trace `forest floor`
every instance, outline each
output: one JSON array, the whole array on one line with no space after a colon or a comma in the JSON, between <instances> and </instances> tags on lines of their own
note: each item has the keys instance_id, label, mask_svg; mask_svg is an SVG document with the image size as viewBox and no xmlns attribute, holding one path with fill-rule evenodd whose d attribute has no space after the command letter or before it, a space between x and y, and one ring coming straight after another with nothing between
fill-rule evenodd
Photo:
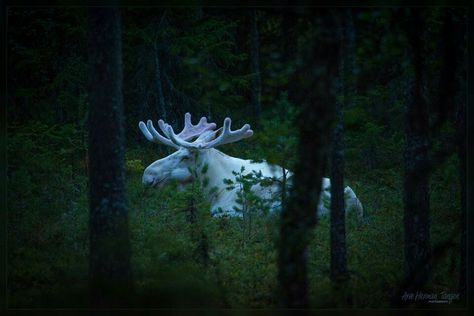
<instances>
[{"instance_id":1,"label":"forest floor","mask_svg":"<svg viewBox=\"0 0 474 316\"><path fill-rule=\"evenodd\" d=\"M142 307L233 308L270 308L278 306L277 259L278 216L253 216L251 221L238 218L213 218L208 214L209 206L195 189L177 193L176 186L172 184L160 190L145 189L141 182L143 169L154 157L142 162L145 153L136 150L127 152L126 174L130 217L131 258L137 305ZM87 284L88 218L87 177L75 175L73 183L65 185L65 177L73 175L67 173L25 190L23 184L35 181L28 171L17 170L9 185L9 205L8 302L10 307L84 307L86 302L85 289ZM391 298L400 284L404 272L403 230L402 172L394 169L374 170L349 174L347 181L356 193L364 206L366 223L360 225L354 213L348 214L346 225L350 281L346 292L355 308L378 308L389 307ZM454 237L454 245L444 251L435 263L430 287L434 293L457 292L459 252L457 229L459 202L457 185L446 186L447 177L453 173L448 170L457 161L449 161L432 176L431 195L432 226L431 231L433 246ZM315 308L342 307L340 291L334 288L329 278L329 216L324 216L317 222L309 249L308 260L310 303ZM194 199L197 214L195 222L189 220L189 198Z\"/></svg>"}]
</instances>

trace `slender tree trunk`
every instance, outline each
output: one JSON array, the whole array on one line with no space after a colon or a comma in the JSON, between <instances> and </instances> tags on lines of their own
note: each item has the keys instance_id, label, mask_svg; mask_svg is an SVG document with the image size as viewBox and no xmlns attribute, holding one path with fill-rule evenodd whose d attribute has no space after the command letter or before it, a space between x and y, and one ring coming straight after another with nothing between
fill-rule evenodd
<instances>
[{"instance_id":1,"label":"slender tree trunk","mask_svg":"<svg viewBox=\"0 0 474 316\"><path fill-rule=\"evenodd\" d=\"M162 72L160 64L159 50L159 46L157 41L155 41L154 44L155 67L155 80L157 92L158 107L159 117L166 121L167 119L167 114L164 94L163 90L162 77Z\"/></svg>"},{"instance_id":2,"label":"slender tree trunk","mask_svg":"<svg viewBox=\"0 0 474 316\"><path fill-rule=\"evenodd\" d=\"M410 45L411 65L413 73L408 91L408 98L406 106L405 127L406 138L404 162L405 166L404 199L405 208L404 213L405 257L406 266L405 271L406 280L409 280L406 291L412 292L421 291L431 276L430 233L429 208L429 182L430 172L428 154L428 138L429 130L428 107L423 95L423 57L422 30L424 29L422 13L418 8L410 10L407 32Z\"/></svg>"},{"instance_id":3,"label":"slender tree trunk","mask_svg":"<svg viewBox=\"0 0 474 316\"><path fill-rule=\"evenodd\" d=\"M198 219L197 209L195 205L195 200L193 196L188 197L187 210L187 215L186 219L191 226L191 239L197 242L195 247L193 256L196 262L203 266L204 269L207 269L209 262L209 244L207 235L204 229L200 223L201 219Z\"/></svg>"},{"instance_id":4,"label":"slender tree trunk","mask_svg":"<svg viewBox=\"0 0 474 316\"><path fill-rule=\"evenodd\" d=\"M285 32L286 36L282 44L283 50L283 59L286 63L288 68L292 69L296 63L297 57L297 47L298 49L297 40L298 38L297 34L298 18L296 14L291 10L287 10L283 16L282 24L282 28ZM295 99L297 90L298 89L296 80L288 80L287 87L288 91L288 95L290 99Z\"/></svg>"},{"instance_id":5,"label":"slender tree trunk","mask_svg":"<svg viewBox=\"0 0 474 316\"><path fill-rule=\"evenodd\" d=\"M165 99L163 87L163 72L160 59L160 45L159 43L160 39L159 34L166 17L166 10L164 10L159 20L156 20L155 31L155 38L153 44L153 49L155 60L155 80L157 97L158 107L158 116L166 121L168 116Z\"/></svg>"},{"instance_id":6,"label":"slender tree trunk","mask_svg":"<svg viewBox=\"0 0 474 316\"><path fill-rule=\"evenodd\" d=\"M330 224L331 265L330 263L331 278L336 286L341 286L348 280L349 276L347 272L346 243L344 193L344 132L342 112L343 104L341 101L335 101L335 125L332 134L331 171L331 211ZM346 101L345 60L345 55L350 54L346 49L346 37L344 36L346 25L340 20L340 40L341 44L340 55L339 76L338 80L339 84L338 90L344 97L343 103Z\"/></svg>"},{"instance_id":7,"label":"slender tree trunk","mask_svg":"<svg viewBox=\"0 0 474 316\"><path fill-rule=\"evenodd\" d=\"M333 107L335 100L333 92L333 82L337 75L338 56L332 52L339 51L337 37L332 34L335 27L333 16L325 10L318 10L314 22L321 27L321 35L313 42L309 43L303 56L304 64L300 65L298 71L301 88L298 103L302 105L298 121L300 134L298 154L299 161L295 168L294 183L287 206L283 210L281 216L280 238L278 248L279 253L278 270L278 276L280 288L280 303L283 307L298 308L308 307L308 286L306 260L312 230L316 223L315 205L318 203L325 160L327 156L330 126L333 116Z\"/></svg>"},{"instance_id":8,"label":"slender tree trunk","mask_svg":"<svg viewBox=\"0 0 474 316\"><path fill-rule=\"evenodd\" d=\"M331 160L331 215L330 220L331 224L330 233L331 255L331 279L336 283L343 283L347 280L349 276L347 272L346 245L345 215L344 198L344 151L343 138L342 105L340 102L336 102L336 115L335 113L336 125L334 128L332 138L333 138Z\"/></svg>"},{"instance_id":9,"label":"slender tree trunk","mask_svg":"<svg viewBox=\"0 0 474 316\"><path fill-rule=\"evenodd\" d=\"M459 45L459 41L463 41L458 35L464 30L460 30L455 27L453 19L453 12L446 8L444 12L441 42L441 65L438 93L436 102L433 102L432 111L435 114L431 128L433 132L433 136L440 132L442 125L451 117L453 117L455 106L456 108L455 99L456 93L459 86L458 81L456 77L457 73L456 69L458 64L458 58L462 58L462 54L457 54L459 48L455 46Z\"/></svg>"},{"instance_id":10,"label":"slender tree trunk","mask_svg":"<svg viewBox=\"0 0 474 316\"><path fill-rule=\"evenodd\" d=\"M59 100L55 102L55 115L57 124L61 125L64 124L65 120L64 110Z\"/></svg>"},{"instance_id":11,"label":"slender tree trunk","mask_svg":"<svg viewBox=\"0 0 474 316\"><path fill-rule=\"evenodd\" d=\"M281 205L282 209L286 207L286 205L287 197L286 199L287 193L287 172L285 167L283 166L281 166L282 172L283 178L282 176L281 191Z\"/></svg>"},{"instance_id":12,"label":"slender tree trunk","mask_svg":"<svg viewBox=\"0 0 474 316\"><path fill-rule=\"evenodd\" d=\"M139 120L146 120L148 115L149 107L148 102L149 98L149 94L148 87L149 89L147 71L147 65L146 58L142 58L145 54L144 50L140 48L139 55L140 53L140 58L138 62L139 66L137 70L136 78L138 95L138 116ZM144 145L149 143L138 130L136 136L136 141Z\"/></svg>"},{"instance_id":13,"label":"slender tree trunk","mask_svg":"<svg viewBox=\"0 0 474 316\"><path fill-rule=\"evenodd\" d=\"M465 104L464 101L458 113L458 145L459 167L459 176L461 205L460 212L460 258L459 267L460 271L459 280L459 292L463 300L466 298L466 276L467 262L466 258L467 250L466 246L467 244L467 220L466 201L467 197L466 190L466 174L467 170L466 159L466 141L467 143L466 134L466 126L465 121L466 113Z\"/></svg>"},{"instance_id":14,"label":"slender tree trunk","mask_svg":"<svg viewBox=\"0 0 474 316\"><path fill-rule=\"evenodd\" d=\"M202 20L204 16L204 14L203 7L199 5L199 6L196 7L196 16L198 20Z\"/></svg>"},{"instance_id":15,"label":"slender tree trunk","mask_svg":"<svg viewBox=\"0 0 474 316\"><path fill-rule=\"evenodd\" d=\"M345 71L344 70L345 76L345 87L344 85L345 93L345 97L344 101L345 106L350 107L354 104L354 97L356 94L356 63L354 58L356 49L356 31L354 23L353 14L354 9L348 8L345 12L345 16L344 20L345 26L344 30L345 38L345 53L344 57Z\"/></svg>"},{"instance_id":16,"label":"slender tree trunk","mask_svg":"<svg viewBox=\"0 0 474 316\"><path fill-rule=\"evenodd\" d=\"M457 131L457 149L459 160L459 179L461 200L460 211L460 268L459 291L463 299L466 289L466 224L467 220L466 211L466 123L465 119L466 113L466 105L462 88L466 79L463 62L465 60L464 51L465 46L459 44L464 42L465 30L465 26L455 18L455 11L450 9L443 10L444 18L441 41L442 53L440 76L437 99L433 106L433 111L436 115L431 126L432 135L437 135L440 131L442 126L450 117L455 116L455 124ZM452 154L453 148L446 146L449 150L441 150L439 154L434 156L431 163L432 168L442 164L443 161Z\"/></svg>"},{"instance_id":17,"label":"slender tree trunk","mask_svg":"<svg viewBox=\"0 0 474 316\"><path fill-rule=\"evenodd\" d=\"M91 301L93 307L107 307L126 306L132 285L130 262L130 248L128 230L128 213L125 195L124 170L124 140L123 117L122 81L121 30L121 21L119 9L111 8L90 8L89 15L88 50L90 70L89 100L90 104L89 117L90 217L90 269L89 273Z\"/></svg>"},{"instance_id":18,"label":"slender tree trunk","mask_svg":"<svg viewBox=\"0 0 474 316\"><path fill-rule=\"evenodd\" d=\"M457 124L458 128L458 141L459 168L461 197L460 222L460 229L461 233L460 240L460 259L459 268L460 272L459 279L459 291L462 301L466 303L467 295L471 290L473 288L467 288L468 283L472 285L472 279L468 281L467 278L467 263L468 261L472 262L471 258L467 258L468 251L467 248L467 224L468 220L467 211L467 204L472 204L467 202L468 197L467 192L466 173L472 168L467 168L467 163L466 158L467 153L466 148L466 144L469 144L469 139L468 126L466 126L466 117L469 117L469 108L463 100L458 111L458 120ZM473 43L474 31L473 25L474 13L472 8L470 8L468 14L468 33L470 37L467 42ZM467 98L471 103L473 99L473 86L468 82L469 88ZM468 73L474 73L474 70L472 58L468 58ZM465 60L464 51L461 60ZM466 77L462 76L465 82ZM464 96L464 92L460 94ZM470 177L472 180L472 175Z\"/></svg>"},{"instance_id":19,"label":"slender tree trunk","mask_svg":"<svg viewBox=\"0 0 474 316\"><path fill-rule=\"evenodd\" d=\"M250 12L250 49L251 71L253 75L252 86L252 96L251 94L253 111L256 118L260 117L261 113L261 76L260 72L259 51L259 37L257 21L256 10L252 9Z\"/></svg>"}]
</instances>

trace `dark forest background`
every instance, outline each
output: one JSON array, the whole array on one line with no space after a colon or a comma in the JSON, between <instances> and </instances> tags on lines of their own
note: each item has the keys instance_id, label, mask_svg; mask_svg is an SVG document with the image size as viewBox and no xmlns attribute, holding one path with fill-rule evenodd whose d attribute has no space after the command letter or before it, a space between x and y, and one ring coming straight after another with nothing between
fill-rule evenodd
<instances>
[{"instance_id":1,"label":"dark forest background","mask_svg":"<svg viewBox=\"0 0 474 316\"><path fill-rule=\"evenodd\" d=\"M438 307L462 306L465 292L466 156L465 131L467 52L468 9L464 8L257 8L161 7L125 8L97 17L90 9L75 7L37 8L9 7L7 13L7 99L8 307L82 307L90 305L90 273L98 250L90 245L90 237L100 235L100 226L91 219L89 189L94 186L91 165L99 155L91 152L91 131L117 131L124 151L110 161L123 157L116 170L123 168L124 184L122 197L128 225L117 228L129 263L119 266L124 271L128 306L155 307L211 307L234 308L310 307L319 308L338 307L377 308L409 305L424 306L426 302L401 301L404 292L459 293L450 305L428 305ZM164 119L176 129L182 127L185 112L191 112L194 118L205 116L220 127L226 116L233 118L235 126L251 123L254 137L218 148L227 154L244 159L265 160L303 174L305 169L315 176L335 177L353 188L365 208L365 223L359 223L354 214L328 216L317 220L300 206L311 200L297 199L318 189L302 176L281 217L261 216L251 211L246 218L213 219L196 183L180 193L173 184L160 190L145 190L141 182L143 171L150 163L171 153L173 149L148 142L138 130L138 121ZM115 121L102 121L90 111L120 111L112 106L97 107L99 89L108 88L123 96L123 114ZM115 61L108 81L95 76L91 55ZM114 34L109 46L94 45L94 34ZM301 273L285 275L283 267L305 265ZM94 33L109 20L113 32ZM292 223L303 223L300 234L294 235ZM284 290L294 281L303 291ZM306 247L299 253L290 253L300 243ZM197 214L193 220L189 219L190 208Z\"/></svg>"}]
</instances>

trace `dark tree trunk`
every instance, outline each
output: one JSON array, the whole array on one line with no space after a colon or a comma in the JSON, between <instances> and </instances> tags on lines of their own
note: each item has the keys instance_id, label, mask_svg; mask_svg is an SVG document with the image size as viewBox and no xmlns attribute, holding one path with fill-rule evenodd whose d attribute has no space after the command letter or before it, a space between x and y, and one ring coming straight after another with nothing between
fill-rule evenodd
<instances>
[{"instance_id":1,"label":"dark tree trunk","mask_svg":"<svg viewBox=\"0 0 474 316\"><path fill-rule=\"evenodd\" d=\"M459 167L460 191L461 204L460 213L460 258L459 267L460 271L459 280L459 292L463 301L466 297L466 276L467 262L466 258L467 250L466 246L467 230L467 222L466 201L467 197L466 190L466 174L467 170L466 161L466 124L465 120L466 114L465 103L461 100L462 104L458 112L458 145Z\"/></svg>"},{"instance_id":2,"label":"dark tree trunk","mask_svg":"<svg viewBox=\"0 0 474 316\"><path fill-rule=\"evenodd\" d=\"M437 100L433 104L433 108L431 112L435 113L431 129L434 133L434 136L439 133L443 124L450 118L454 117L455 97L459 82L456 77L457 74L456 70L458 62L458 58L462 58L462 54L456 54L460 51L459 47L459 43L464 41L458 36L463 33L463 29L457 29L454 24L453 17L453 12L448 9L445 9L443 22L441 42L442 55L441 58L441 69L440 71Z\"/></svg>"},{"instance_id":3,"label":"dark tree trunk","mask_svg":"<svg viewBox=\"0 0 474 316\"><path fill-rule=\"evenodd\" d=\"M406 138L404 164L405 168L404 191L404 220L405 252L405 276L408 281L406 291L411 292L421 291L430 278L431 274L429 202L429 182L430 172L428 154L428 138L429 130L428 107L423 95L423 80L422 76L424 67L423 58L422 30L424 29L422 13L419 9L411 9L408 19L407 31L408 35L411 64L413 75L409 84L405 118L405 128Z\"/></svg>"},{"instance_id":4,"label":"dark tree trunk","mask_svg":"<svg viewBox=\"0 0 474 316\"><path fill-rule=\"evenodd\" d=\"M347 271L346 248L345 214L344 207L344 156L343 133L342 110L342 106L341 102L336 102L336 110L335 117L336 123L332 135L331 171L331 201L330 234L331 256L331 279L336 283L342 283L347 280L348 276Z\"/></svg>"},{"instance_id":5,"label":"dark tree trunk","mask_svg":"<svg viewBox=\"0 0 474 316\"><path fill-rule=\"evenodd\" d=\"M159 117L163 119L165 122L167 119L167 114L164 94L163 90L162 77L162 72L160 64L159 51L158 47L159 47L158 43L155 41L154 45L155 65L155 80L157 92L158 110Z\"/></svg>"},{"instance_id":6,"label":"dark tree trunk","mask_svg":"<svg viewBox=\"0 0 474 316\"><path fill-rule=\"evenodd\" d=\"M443 124L448 121L451 117L455 116L455 124L457 132L457 149L459 160L459 178L461 203L460 208L460 268L459 291L463 299L466 292L466 224L467 220L466 209L466 107L464 91L466 76L464 72L464 68L465 54L464 50L465 46L459 44L465 42L465 25L458 20L455 15L455 10L447 9L443 11L444 15L444 24L442 30L441 44L442 48L441 67L437 99L433 106L435 115L431 128L432 135L437 135L440 131ZM455 149L449 143L444 150L434 154L431 163L432 168L442 164L443 161L450 156Z\"/></svg>"},{"instance_id":7,"label":"dark tree trunk","mask_svg":"<svg viewBox=\"0 0 474 316\"><path fill-rule=\"evenodd\" d=\"M336 286L343 285L347 280L349 276L347 272L346 245L344 194L344 132L342 112L343 104L341 101L335 101L335 125L332 134L331 171L331 208L330 227L331 265L330 263L331 278ZM344 96L343 102L346 102L346 74L345 56L351 53L347 51L347 38L345 34L346 23L339 21L340 25L340 42L341 42L338 87L339 93Z\"/></svg>"},{"instance_id":8,"label":"dark tree trunk","mask_svg":"<svg viewBox=\"0 0 474 316\"><path fill-rule=\"evenodd\" d=\"M345 47L344 62L345 68L344 72L345 74L344 87L345 95L344 104L349 107L354 104L354 97L356 94L356 64L355 60L356 42L356 31L354 23L353 14L354 9L350 8L345 11L344 23L345 25L344 31L345 37Z\"/></svg>"},{"instance_id":9,"label":"dark tree trunk","mask_svg":"<svg viewBox=\"0 0 474 316\"><path fill-rule=\"evenodd\" d=\"M90 269L89 273L91 301L93 307L110 307L126 305L132 286L130 262L130 248L128 230L128 213L125 196L124 169L124 142L123 119L122 81L121 30L121 21L119 9L107 8L91 8L89 12L88 53L90 72L89 101L90 105L89 116L90 219Z\"/></svg>"},{"instance_id":10,"label":"dark tree trunk","mask_svg":"<svg viewBox=\"0 0 474 316\"><path fill-rule=\"evenodd\" d=\"M460 177L461 200L460 219L460 259L459 268L460 272L459 279L459 291L462 301L466 303L467 295L471 290L472 288L467 289L467 284L472 284L472 280L467 281L467 262L470 261L472 262L472 258L467 258L468 251L467 248L467 224L468 220L467 215L467 204L472 204L467 202L468 197L467 192L466 173L472 168L467 168L468 163L466 159L467 152L466 147L468 140L467 134L469 135L466 124L466 117L469 116L469 108L464 101L465 99L462 93L463 100L457 114L459 119L457 121L458 137L459 173ZM468 33L470 37L468 40L472 44L474 35L473 21L474 17L472 8L470 8L468 14ZM473 99L473 90L472 83L469 84L468 99L471 103ZM468 73L474 73L472 58L468 58ZM461 60L465 60L466 58L463 51ZM465 72L462 77L464 82L466 82ZM468 178L472 179L472 175ZM464 88L462 91L466 91ZM462 85L461 87L466 87Z\"/></svg>"},{"instance_id":11,"label":"dark tree trunk","mask_svg":"<svg viewBox=\"0 0 474 316\"><path fill-rule=\"evenodd\" d=\"M188 197L187 210L187 214L186 218L187 222L191 225L191 240L196 241L196 247L193 256L196 262L203 266L206 270L209 263L209 244L207 235L202 226L198 217L198 211L195 204L196 202L193 193Z\"/></svg>"},{"instance_id":12,"label":"dark tree trunk","mask_svg":"<svg viewBox=\"0 0 474 316\"><path fill-rule=\"evenodd\" d=\"M56 103L55 101L55 120L57 124L62 125L64 124L65 120L64 109L62 105L60 104L59 99Z\"/></svg>"},{"instance_id":13,"label":"dark tree trunk","mask_svg":"<svg viewBox=\"0 0 474 316\"><path fill-rule=\"evenodd\" d=\"M297 46L298 33L297 29L298 25L298 16L291 10L286 10L283 15L282 26L282 30L284 30L285 38L282 44L283 52L283 60L287 63L287 67L291 68L296 65L297 52L298 44ZM288 90L288 97L291 99L295 99L298 88L296 80L288 80L287 88Z\"/></svg>"},{"instance_id":14,"label":"dark tree trunk","mask_svg":"<svg viewBox=\"0 0 474 316\"><path fill-rule=\"evenodd\" d=\"M252 85L251 100L254 115L258 118L261 114L261 76L260 72L259 51L259 37L257 21L256 10L252 9L249 14L250 18L250 50L251 72L253 75Z\"/></svg>"},{"instance_id":15,"label":"dark tree trunk","mask_svg":"<svg viewBox=\"0 0 474 316\"><path fill-rule=\"evenodd\" d=\"M430 157L430 166L432 171L450 157L455 149L456 143L451 140L445 140L441 139L444 124L448 122L455 122L455 117L460 103L457 99L461 85L465 79L462 72L465 46L459 44L464 42L465 26L462 22L456 21L455 10L446 9L444 11L443 24L440 41L441 45L441 57L440 64L441 66L438 85L437 94L432 103L430 110L432 117L430 121L430 137L433 139L438 138L442 141L442 145L441 149L431 152Z\"/></svg>"},{"instance_id":16,"label":"dark tree trunk","mask_svg":"<svg viewBox=\"0 0 474 316\"><path fill-rule=\"evenodd\" d=\"M163 78L161 65L160 58L160 54L159 33L165 19L166 15L166 9L162 14L160 20L156 22L156 26L155 32L156 34L155 39L153 44L153 48L155 60L155 80L157 97L158 107L158 116L167 122L167 112L164 93L163 88L163 83L162 78Z\"/></svg>"},{"instance_id":17,"label":"dark tree trunk","mask_svg":"<svg viewBox=\"0 0 474 316\"><path fill-rule=\"evenodd\" d=\"M199 5L199 6L196 7L196 17L198 20L202 20L204 16L204 12L203 7Z\"/></svg>"},{"instance_id":18,"label":"dark tree trunk","mask_svg":"<svg viewBox=\"0 0 474 316\"><path fill-rule=\"evenodd\" d=\"M136 82L137 95L138 103L138 120L145 120L149 118L149 92L148 76L149 72L147 70L148 66L147 59L143 57L146 56L146 50L142 47L138 52L139 56L137 73L136 71L134 82ZM136 141L144 145L150 144L137 129L136 136Z\"/></svg>"},{"instance_id":19,"label":"dark tree trunk","mask_svg":"<svg viewBox=\"0 0 474 316\"><path fill-rule=\"evenodd\" d=\"M329 131L333 116L333 109L335 100L333 92L333 82L337 75L338 55L332 53L339 50L337 37L332 33L335 28L333 17L325 10L319 10L313 21L322 29L319 37L307 45L302 60L306 60L298 69L298 80L301 88L297 103L301 104L301 110L298 120L300 135L298 151L299 161L295 168L294 183L287 206L283 210L281 216L280 238L278 248L279 254L278 269L278 276L281 294L280 303L283 307L298 308L304 308L308 306L308 285L306 261L311 232L316 223L316 214L315 207L318 203L325 160L327 156L329 137Z\"/></svg>"}]
</instances>

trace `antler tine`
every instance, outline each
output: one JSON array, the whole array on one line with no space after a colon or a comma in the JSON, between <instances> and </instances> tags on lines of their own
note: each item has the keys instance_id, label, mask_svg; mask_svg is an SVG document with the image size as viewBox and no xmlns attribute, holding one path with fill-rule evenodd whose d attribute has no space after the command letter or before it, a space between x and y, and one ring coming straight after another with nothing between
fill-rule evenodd
<instances>
[{"instance_id":1,"label":"antler tine","mask_svg":"<svg viewBox=\"0 0 474 316\"><path fill-rule=\"evenodd\" d=\"M158 124L164 135L169 138L167 127L170 126L170 125L166 123L161 119L159 119L158 122Z\"/></svg>"},{"instance_id":2,"label":"antler tine","mask_svg":"<svg viewBox=\"0 0 474 316\"><path fill-rule=\"evenodd\" d=\"M191 115L188 111L186 114L185 112L184 123L184 127L183 129L189 126L192 126L191 119Z\"/></svg>"},{"instance_id":3,"label":"antler tine","mask_svg":"<svg viewBox=\"0 0 474 316\"><path fill-rule=\"evenodd\" d=\"M148 120L146 126L144 122L140 121L139 123L139 127L142 132L147 139L148 140L155 143L160 143L171 146L175 148L179 147L167 138L164 137L157 132L153 125L152 121Z\"/></svg>"},{"instance_id":4,"label":"antler tine","mask_svg":"<svg viewBox=\"0 0 474 316\"><path fill-rule=\"evenodd\" d=\"M142 121L140 121L139 124L139 128L142 132L146 139L152 142L154 142L153 136L151 135L146 126L144 122Z\"/></svg>"},{"instance_id":5,"label":"antler tine","mask_svg":"<svg viewBox=\"0 0 474 316\"><path fill-rule=\"evenodd\" d=\"M173 143L179 146L187 148L196 148L196 145L181 138L177 135L175 134L173 129L172 126L168 125L166 126L167 134L168 136Z\"/></svg>"},{"instance_id":6,"label":"antler tine","mask_svg":"<svg viewBox=\"0 0 474 316\"><path fill-rule=\"evenodd\" d=\"M235 131L231 131L231 119L227 117L224 121L224 124L222 128L222 133L216 138L214 140L207 143L198 144L198 148L212 148L224 144L235 142L245 138L253 136L253 132L250 128L250 124L246 124L241 128Z\"/></svg>"},{"instance_id":7,"label":"antler tine","mask_svg":"<svg viewBox=\"0 0 474 316\"><path fill-rule=\"evenodd\" d=\"M198 123L197 125L193 125L191 121L191 115L189 112L185 114L184 127L182 131L177 135L176 136L180 139L187 141L193 137L201 135L203 132L217 128L215 123L208 123L206 117L202 117Z\"/></svg>"},{"instance_id":8,"label":"antler tine","mask_svg":"<svg viewBox=\"0 0 474 316\"><path fill-rule=\"evenodd\" d=\"M170 140L164 137L157 132L151 120L148 120L147 123L147 127L149 132L150 132L154 139L160 142L164 143L168 145L171 145L172 143Z\"/></svg>"}]
</instances>

